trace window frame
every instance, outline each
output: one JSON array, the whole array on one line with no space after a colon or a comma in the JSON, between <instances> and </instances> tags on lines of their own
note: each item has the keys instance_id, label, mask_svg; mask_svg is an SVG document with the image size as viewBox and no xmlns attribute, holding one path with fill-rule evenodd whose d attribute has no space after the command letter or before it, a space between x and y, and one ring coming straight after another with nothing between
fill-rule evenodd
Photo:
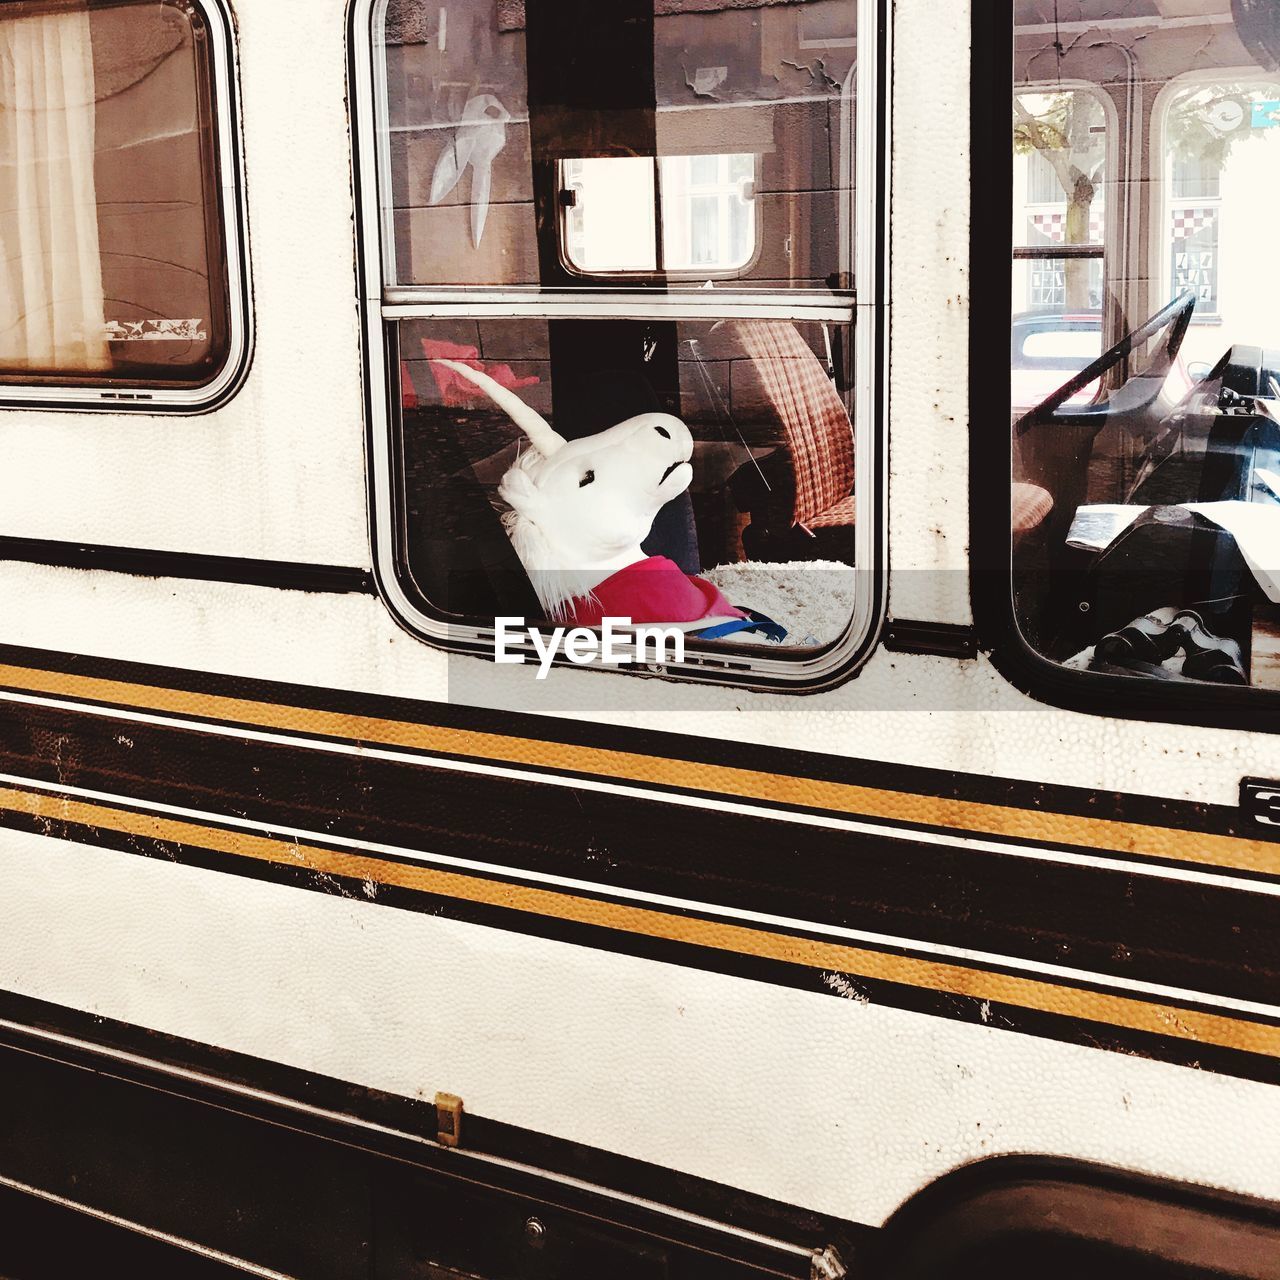
<instances>
[{"instance_id":1,"label":"window frame","mask_svg":"<svg viewBox=\"0 0 1280 1280\"><path fill-rule=\"evenodd\" d=\"M660 236L655 233L656 268L620 268L593 270L577 263L571 255L569 225L572 209L563 203L559 210L557 233L560 264L567 275L584 280L610 280L625 288L628 283L656 279L703 284L706 280L736 280L752 270L758 261L763 247L762 222L754 192L758 188L761 156L754 152L744 152L753 158L753 178L741 181L752 186L754 195L746 203L751 209L752 242L750 254L741 264L729 267L697 264L687 267L673 267L666 264L667 238L665 226ZM660 221L665 200L661 172L663 160L676 159L691 160L694 156L667 157L644 157L651 161L654 187L655 229ZM709 197L721 202L733 198L724 182L708 192L689 189L689 199ZM571 189L565 170L568 160L556 161L560 191ZM728 153L701 153L715 155L718 160L727 161Z\"/></svg>"},{"instance_id":2,"label":"window frame","mask_svg":"<svg viewBox=\"0 0 1280 1280\"><path fill-rule=\"evenodd\" d=\"M211 116L217 150L217 210L227 274L228 346L226 358L212 378L198 386L176 387L107 375L94 381L80 376L74 384L43 379L29 382L0 380L0 408L19 407L87 412L193 414L209 412L233 397L245 380L253 347L253 315L249 292L248 236L242 139L240 134L239 67L235 27L227 0L184 0L203 18L209 37ZM129 8L146 0L88 0L89 8Z\"/></svg>"},{"instance_id":3,"label":"window frame","mask_svg":"<svg viewBox=\"0 0 1280 1280\"><path fill-rule=\"evenodd\" d=\"M1166 682L1068 668L1038 653L1023 635L1013 604L1011 442L996 431L970 430L970 591L979 643L1003 678L1033 699L1055 707L1110 718L1273 733L1280 732L1280 691L1250 687ZM971 191L981 191L1012 212L1014 184L1007 130L1014 61L1014 0L972 6L970 118L972 145ZM1001 219L970 219L970 276L992 285L972 292L968 357L970 406L991 402L993 390L1011 403L1012 373L1001 344L996 359L1006 364L1004 372L992 369L993 355L989 334L1009 322L1013 262L1008 237L1012 216L1001 226Z\"/></svg>"},{"instance_id":4,"label":"window frame","mask_svg":"<svg viewBox=\"0 0 1280 1280\"><path fill-rule=\"evenodd\" d=\"M375 582L389 611L410 634L446 652L493 657L494 625L446 616L410 596L397 491L401 464L395 450L395 407L399 402L398 322L413 319L556 319L705 320L746 319L822 321L849 326L853 343L855 467L859 520L855 528L854 611L842 638L807 655L774 657L756 647L690 640L684 661L656 668L634 665L601 669L768 690L810 691L831 687L857 671L878 642L887 595L885 405L887 390L887 291L888 273L890 25L887 0L856 0L858 31L866 33L866 66L841 89L846 101L855 89L853 199L841 202L841 219L851 218L857 291L702 289L691 281L674 280L663 290L616 276L605 286L559 287L418 286L382 283L396 278L391 204L383 202L390 171L386 131L378 127L386 115L386 61L374 22L387 0L351 0L348 10L349 81L356 202L357 263L363 344L370 527Z\"/></svg>"}]
</instances>

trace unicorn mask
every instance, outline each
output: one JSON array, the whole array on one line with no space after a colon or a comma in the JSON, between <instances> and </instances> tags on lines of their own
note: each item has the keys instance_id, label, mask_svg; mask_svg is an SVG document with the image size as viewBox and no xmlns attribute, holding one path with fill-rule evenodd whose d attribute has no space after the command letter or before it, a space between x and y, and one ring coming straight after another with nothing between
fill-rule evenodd
<instances>
[{"instance_id":1,"label":"unicorn mask","mask_svg":"<svg viewBox=\"0 0 1280 1280\"><path fill-rule=\"evenodd\" d=\"M589 437L566 442L534 409L486 374L456 360L438 360L481 388L527 436L533 448L524 452L502 478L498 493L511 509L503 516L506 530L548 617L559 620L567 616L570 601L589 595L597 585L621 569L646 559L641 547L660 508L684 491L692 481L692 437L685 423L672 415L651 412L638 415Z\"/></svg>"}]
</instances>

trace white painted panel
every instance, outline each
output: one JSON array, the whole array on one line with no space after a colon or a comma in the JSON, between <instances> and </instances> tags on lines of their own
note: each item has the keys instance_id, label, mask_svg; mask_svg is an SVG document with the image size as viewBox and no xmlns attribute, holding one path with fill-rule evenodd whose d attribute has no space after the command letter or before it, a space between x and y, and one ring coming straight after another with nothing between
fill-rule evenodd
<instances>
[{"instance_id":1,"label":"white painted panel","mask_svg":"<svg viewBox=\"0 0 1280 1280\"><path fill-rule=\"evenodd\" d=\"M953 0L944 4L916 1L894 4L893 132L890 301L890 481L891 611L895 617L965 623L970 616L967 570L969 430L986 430L991 424L968 419L969 234L969 3Z\"/></svg>"},{"instance_id":2,"label":"white painted panel","mask_svg":"<svg viewBox=\"0 0 1280 1280\"><path fill-rule=\"evenodd\" d=\"M956 1165L997 1152L1051 1152L1280 1198L1280 1152L1264 1137L1280 1124L1280 1090L1123 1055L632 958L117 853L4 830L0 835L0 988L409 1096L456 1091L473 1112L855 1220L878 1224L912 1191Z\"/></svg>"},{"instance_id":3,"label":"white painted panel","mask_svg":"<svg viewBox=\"0 0 1280 1280\"><path fill-rule=\"evenodd\" d=\"M225 408L201 417L58 413L26 409L0 410L0 534L365 567L370 563L364 495L362 410L342 0L308 0L302 21L297 6L269 2L236 4L257 346L246 386Z\"/></svg>"},{"instance_id":4,"label":"white painted panel","mask_svg":"<svg viewBox=\"0 0 1280 1280\"><path fill-rule=\"evenodd\" d=\"M1244 775L1280 776L1280 736L1116 720L1047 708L1013 690L988 663L877 653L859 678L832 692L798 698L639 678L619 673L556 668L545 682L536 680L534 666L495 666L484 658L449 658L398 629L378 599L353 595L328 595L42 567L0 561L0 600L20 603L0 610L0 642L311 685L515 710L935 768L1234 805Z\"/></svg>"}]
</instances>

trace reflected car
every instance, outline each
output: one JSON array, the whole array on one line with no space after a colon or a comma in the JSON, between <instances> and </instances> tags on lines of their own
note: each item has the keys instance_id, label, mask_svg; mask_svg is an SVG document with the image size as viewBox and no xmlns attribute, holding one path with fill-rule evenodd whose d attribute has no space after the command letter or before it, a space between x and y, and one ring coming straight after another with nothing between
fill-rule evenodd
<instances>
[{"instance_id":1,"label":"reflected car","mask_svg":"<svg viewBox=\"0 0 1280 1280\"><path fill-rule=\"evenodd\" d=\"M1011 327L1011 402L1014 417L1018 417L1044 400L1072 376L1102 354L1102 319L1100 310L1073 312L1051 309L1037 309L1014 315ZM1097 395L1098 385L1096 381L1083 388L1066 403L1073 405L1088 403Z\"/></svg>"},{"instance_id":2,"label":"reflected car","mask_svg":"<svg viewBox=\"0 0 1280 1280\"><path fill-rule=\"evenodd\" d=\"M1037 309L1015 314L1011 326L1011 405L1013 421L1041 403L1074 375L1100 356L1104 348L1101 311L1097 310L1070 312L1053 309ZM1208 366L1193 366L1191 372L1179 356L1170 375L1178 380L1172 389L1176 398L1187 391ZM1066 402L1067 407L1089 404L1099 392L1098 380L1087 384Z\"/></svg>"}]
</instances>

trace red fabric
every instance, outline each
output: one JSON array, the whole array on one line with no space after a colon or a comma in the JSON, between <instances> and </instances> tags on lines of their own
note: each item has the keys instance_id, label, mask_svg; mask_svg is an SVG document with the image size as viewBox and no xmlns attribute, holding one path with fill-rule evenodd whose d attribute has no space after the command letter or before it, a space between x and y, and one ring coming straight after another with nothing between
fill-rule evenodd
<instances>
[{"instance_id":1,"label":"red fabric","mask_svg":"<svg viewBox=\"0 0 1280 1280\"><path fill-rule=\"evenodd\" d=\"M407 409L416 409L418 405L418 397L412 381L409 365L405 360L400 361L400 370L402 394L402 408Z\"/></svg>"},{"instance_id":2,"label":"red fabric","mask_svg":"<svg viewBox=\"0 0 1280 1280\"><path fill-rule=\"evenodd\" d=\"M537 376L520 377L506 364L485 365L478 357L478 348L441 340L422 339L423 350L429 362L428 366L440 392L443 405L451 407L465 407L477 404L490 404L487 394L455 370L434 362L442 358L452 359L486 373L502 386L513 390L537 384L541 381Z\"/></svg>"},{"instance_id":3,"label":"red fabric","mask_svg":"<svg viewBox=\"0 0 1280 1280\"><path fill-rule=\"evenodd\" d=\"M580 598L573 602L569 622L582 626L599 626L604 618L629 618L634 623L677 623L698 621L704 618L744 618L747 614L729 604L716 586L704 579L686 574L669 558L654 556L635 563L613 574L594 589L594 599Z\"/></svg>"}]
</instances>

